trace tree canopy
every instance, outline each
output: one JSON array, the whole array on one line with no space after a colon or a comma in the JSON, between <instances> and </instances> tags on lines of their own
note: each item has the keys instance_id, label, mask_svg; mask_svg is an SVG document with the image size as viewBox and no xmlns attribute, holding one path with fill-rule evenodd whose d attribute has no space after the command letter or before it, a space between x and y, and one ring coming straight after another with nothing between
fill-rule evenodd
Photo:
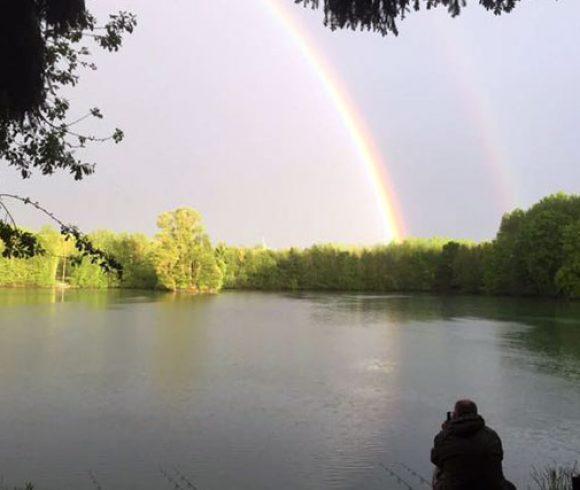
<instances>
[{"instance_id":1,"label":"tree canopy","mask_svg":"<svg viewBox=\"0 0 580 490\"><path fill-rule=\"evenodd\" d=\"M160 230L156 237L155 260L155 269L161 286L167 289L173 290L215 291L221 289L222 279L222 272L218 267L213 248L203 225L201 216L197 211L187 208L181 208L174 211L161 214L158 219L157 223Z\"/></svg>"},{"instance_id":2,"label":"tree canopy","mask_svg":"<svg viewBox=\"0 0 580 490\"><path fill-rule=\"evenodd\" d=\"M453 18L459 15L467 4L467 0L294 0L298 4L302 4L307 7L318 8L322 5L325 18L324 23L333 30L346 28L355 29L372 30L384 35L391 34L399 35L398 22L413 12L423 9L432 9L438 7L445 8ZM497 15L511 12L521 0L478 0L479 5L485 9Z\"/></svg>"}]
</instances>

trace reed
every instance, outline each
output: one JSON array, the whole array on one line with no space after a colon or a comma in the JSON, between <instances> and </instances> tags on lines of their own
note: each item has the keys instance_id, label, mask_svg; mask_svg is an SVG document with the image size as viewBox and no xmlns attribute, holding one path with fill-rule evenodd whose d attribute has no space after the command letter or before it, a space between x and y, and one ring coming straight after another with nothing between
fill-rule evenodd
<instances>
[{"instance_id":1,"label":"reed","mask_svg":"<svg viewBox=\"0 0 580 490\"><path fill-rule=\"evenodd\" d=\"M553 465L540 468L533 467L532 472L533 490L572 490L572 478L576 473L576 465L570 466Z\"/></svg>"}]
</instances>

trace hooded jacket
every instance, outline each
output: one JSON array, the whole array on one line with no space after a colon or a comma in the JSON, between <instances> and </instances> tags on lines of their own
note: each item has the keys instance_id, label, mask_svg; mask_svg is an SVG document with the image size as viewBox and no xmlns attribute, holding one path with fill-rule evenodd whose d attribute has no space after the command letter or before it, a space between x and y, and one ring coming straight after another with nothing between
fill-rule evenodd
<instances>
[{"instance_id":1,"label":"hooded jacket","mask_svg":"<svg viewBox=\"0 0 580 490\"><path fill-rule=\"evenodd\" d=\"M502 468L503 452L501 440L495 431L485 425L484 419L478 415L469 415L453 419L447 423L444 428L434 439L434 446L431 452L431 461L440 469L440 478L437 488L444 490L499 490L503 488L505 481Z\"/></svg>"}]
</instances>

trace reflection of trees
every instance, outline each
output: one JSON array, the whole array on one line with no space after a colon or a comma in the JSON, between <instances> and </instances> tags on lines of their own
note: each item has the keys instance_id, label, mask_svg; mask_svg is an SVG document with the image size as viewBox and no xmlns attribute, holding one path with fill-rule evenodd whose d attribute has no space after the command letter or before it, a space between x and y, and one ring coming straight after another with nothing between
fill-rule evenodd
<instances>
[{"instance_id":1,"label":"reflection of trees","mask_svg":"<svg viewBox=\"0 0 580 490\"><path fill-rule=\"evenodd\" d=\"M508 334L514 345L534 353L540 357L533 362L538 367L545 371L580 379L580 312L576 304L576 316L571 315L548 317L538 317L525 322L532 327L523 331L518 331Z\"/></svg>"},{"instance_id":2,"label":"reflection of trees","mask_svg":"<svg viewBox=\"0 0 580 490\"><path fill-rule=\"evenodd\" d=\"M320 306L314 313L319 319L331 318L335 324L352 324L353 315L363 315L363 323L391 323L426 322L442 320L456 320L464 318L474 318L518 324L530 328L509 329L501 333L512 347L523 349L538 356L539 368L568 375L580 375L580 303L506 298L415 295L406 296L400 295L361 295L309 294L294 296L298 298L306 297Z\"/></svg>"},{"instance_id":3,"label":"reflection of trees","mask_svg":"<svg viewBox=\"0 0 580 490\"><path fill-rule=\"evenodd\" d=\"M158 300L163 295L149 291L127 290L97 290L63 289L48 288L44 289L9 288L5 289L0 288L0 308L5 307L20 307L46 305L56 303L81 303L83 306L93 310L106 310L122 303L141 302L149 302Z\"/></svg>"},{"instance_id":4,"label":"reflection of trees","mask_svg":"<svg viewBox=\"0 0 580 490\"><path fill-rule=\"evenodd\" d=\"M205 328L209 322L210 304L215 298L206 296L198 296L174 293L158 296L161 301L154 310L153 329L154 344L152 350L152 378L154 382L154 389L158 394L173 397L180 397L196 383L196 373L203 364L206 357L207 341L204 337Z\"/></svg>"},{"instance_id":5,"label":"reflection of trees","mask_svg":"<svg viewBox=\"0 0 580 490\"><path fill-rule=\"evenodd\" d=\"M349 321L349 316L355 313L364 315L366 323L382 323L386 322L403 323L414 321L434 321L444 319L451 319L459 317L474 316L474 312L482 307L478 304L486 302L487 298L443 296L419 295L381 295L331 294L308 294L295 297L305 297L324 307L316 313L323 316L327 313L346 313L345 321Z\"/></svg>"},{"instance_id":6,"label":"reflection of trees","mask_svg":"<svg viewBox=\"0 0 580 490\"><path fill-rule=\"evenodd\" d=\"M59 296L56 289L37 289L31 290L19 289L13 288L15 289L0 289L0 308L9 307L18 307L27 306L46 305L55 303L59 301Z\"/></svg>"}]
</instances>

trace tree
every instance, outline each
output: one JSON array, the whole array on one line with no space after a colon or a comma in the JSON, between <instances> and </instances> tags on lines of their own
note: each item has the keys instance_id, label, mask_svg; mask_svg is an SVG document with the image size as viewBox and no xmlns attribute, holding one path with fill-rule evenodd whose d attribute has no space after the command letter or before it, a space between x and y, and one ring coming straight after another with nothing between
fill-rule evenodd
<instances>
[{"instance_id":1,"label":"tree","mask_svg":"<svg viewBox=\"0 0 580 490\"><path fill-rule=\"evenodd\" d=\"M484 284L484 269L485 259L489 251L490 247L489 243L474 245L461 245L453 265L454 282L460 291L468 293L479 293L483 290Z\"/></svg>"},{"instance_id":2,"label":"tree","mask_svg":"<svg viewBox=\"0 0 580 490\"><path fill-rule=\"evenodd\" d=\"M439 263L437 267L435 279L435 288L440 291L448 292L454 289L458 289L458 285L455 279L455 262L459 254L461 246L458 242L450 241L444 245L439 259Z\"/></svg>"},{"instance_id":3,"label":"tree","mask_svg":"<svg viewBox=\"0 0 580 490\"><path fill-rule=\"evenodd\" d=\"M56 283L57 271L59 263L59 258L51 253L52 247L57 241L64 240L64 238L54 230L47 227L41 230L35 237L42 246L46 248L47 252L42 255L37 255L31 258L11 258L11 259L0 257L0 286L5 287L53 287ZM0 254L3 252L4 244L0 238Z\"/></svg>"},{"instance_id":4,"label":"tree","mask_svg":"<svg viewBox=\"0 0 580 490\"><path fill-rule=\"evenodd\" d=\"M80 79L80 71L84 69L97 70L96 65L90 61L91 53L87 39L109 51L116 51L121 47L123 33L133 31L136 22L133 16L125 12L110 16L108 24L98 26L95 18L85 11L75 22L62 25L53 25L40 15L35 24L39 38L33 51L27 44L19 52L34 51L34 55L18 59L18 66L23 65L20 69L11 71L16 62L13 47L3 31L0 53L0 62L9 69L3 69L0 83L0 158L19 171L23 178L29 178L35 168L45 176L61 169L70 172L77 181L94 172L94 164L83 160L76 151L86 147L87 143L112 140L117 143L123 139L123 132L117 128L110 136L98 137L77 132L75 127L88 119L102 119L103 115L98 107L88 108L83 116L71 120L69 116L70 102L63 94L63 90L77 85ZM19 85L22 76L33 72L35 94L31 96ZM32 0L23 0L12 4L30 5Z\"/></svg>"},{"instance_id":5,"label":"tree","mask_svg":"<svg viewBox=\"0 0 580 490\"><path fill-rule=\"evenodd\" d=\"M116 236L107 250L120 262L123 268L123 275L121 281L120 286L124 288L141 289L152 289L156 287L157 281L153 259L153 245L150 239L146 236L142 234L126 234L125 233Z\"/></svg>"},{"instance_id":6,"label":"tree","mask_svg":"<svg viewBox=\"0 0 580 490\"><path fill-rule=\"evenodd\" d=\"M554 296L561 293L555 277L567 258L564 248L564 241L570 241L574 234L569 227L580 220L580 197L559 193L543 199L529 210L526 222L522 228L522 247L526 265L530 278L536 289L538 294ZM569 243L567 252L570 252Z\"/></svg>"},{"instance_id":7,"label":"tree","mask_svg":"<svg viewBox=\"0 0 580 490\"><path fill-rule=\"evenodd\" d=\"M573 224L580 220L580 196L560 194L556 194L543 199L526 211L518 210L504 216L497 238L492 244L489 254L486 253L485 279L486 287L490 292L500 294L555 296L560 295L564 280L568 292L573 288L573 268L561 270L568 261L572 261L567 265L574 264L574 254L572 241L574 236Z\"/></svg>"},{"instance_id":8,"label":"tree","mask_svg":"<svg viewBox=\"0 0 580 490\"><path fill-rule=\"evenodd\" d=\"M98 25L96 20L85 8L83 0L20 0L2 2L2 12L0 16L0 159L16 169L25 180L37 169L43 176L59 171L69 171L77 181L94 172L95 165L79 156L78 150L85 148L87 144L111 140L117 143L123 139L122 131L117 129L107 136L101 137L82 133L75 128L89 118L100 119L104 116L97 107L89 108L83 116L73 119L69 117L70 104L62 91L77 85L82 69L96 70L96 66L90 59L89 39L95 45L109 51L117 51L122 44L123 34L132 32L136 24L135 16L124 11L110 16L106 24ZM0 224L0 236L5 243L4 256L31 256L41 251L32 235L19 230L3 200L11 198L19 199L28 204L34 202L30 199L3 193L0 197L0 206L7 216ZM79 251L91 254L90 245L75 227L65 225L60 222L62 233L80 242ZM115 266L102 257L104 266Z\"/></svg>"},{"instance_id":9,"label":"tree","mask_svg":"<svg viewBox=\"0 0 580 490\"><path fill-rule=\"evenodd\" d=\"M372 30L384 35L391 33L395 35L399 33L397 22L401 20L414 11L419 11L422 7L428 10L440 6L445 8L452 17L458 16L467 4L467 0L295 0L295 3L302 4L307 7L318 8L323 4L324 16L324 23L333 30L347 28L353 29ZM497 15L511 12L521 0L479 0L479 4L485 9Z\"/></svg>"},{"instance_id":10,"label":"tree","mask_svg":"<svg viewBox=\"0 0 580 490\"><path fill-rule=\"evenodd\" d=\"M166 212L159 216L157 223L160 232L156 235L155 256L154 262L160 286L169 290L190 290L198 292L211 292L219 290L222 284L222 272L218 266L213 248L202 223L201 215L195 210L188 208L181 208L171 212Z\"/></svg>"},{"instance_id":11,"label":"tree","mask_svg":"<svg viewBox=\"0 0 580 490\"><path fill-rule=\"evenodd\" d=\"M53 228L48 226L43 228L38 235L39 243L45 255L51 259L53 264L53 281L58 281L64 285L71 271L72 259L76 251L74 242L64 236Z\"/></svg>"},{"instance_id":12,"label":"tree","mask_svg":"<svg viewBox=\"0 0 580 490\"><path fill-rule=\"evenodd\" d=\"M530 281L536 294L555 296L558 292L555 279L556 275L562 264L564 256L562 235L565 227L570 222L568 217L553 210L546 210L529 217L522 230L521 238L523 258Z\"/></svg>"},{"instance_id":13,"label":"tree","mask_svg":"<svg viewBox=\"0 0 580 490\"><path fill-rule=\"evenodd\" d=\"M85 0L21 0L17 2L5 1L1 2L0 31L0 64L3 68L0 74L0 120L18 121L37 116L44 110L48 99L55 94L54 89L64 84L76 84L76 68L92 66L82 60L90 54L87 48L75 49L74 45L78 44L86 36L92 36L102 47L111 51L119 48L122 41L122 31L131 32L135 24L133 16L123 12L110 18L111 22L102 28L103 32L95 34L95 30L101 30L96 25L95 18L85 9ZM69 61L75 66L70 66L66 67Z\"/></svg>"},{"instance_id":14,"label":"tree","mask_svg":"<svg viewBox=\"0 0 580 490\"><path fill-rule=\"evenodd\" d=\"M562 242L564 255L563 263L556 276L556 283L558 287L567 297L576 299L580 298L580 219L569 225L564 229Z\"/></svg>"},{"instance_id":15,"label":"tree","mask_svg":"<svg viewBox=\"0 0 580 490\"><path fill-rule=\"evenodd\" d=\"M485 260L484 275L485 290L493 294L527 295L532 294L529 278L522 254L521 230L526 219L526 214L522 209L518 209L504 215L496 238L492 243L491 249Z\"/></svg>"}]
</instances>

